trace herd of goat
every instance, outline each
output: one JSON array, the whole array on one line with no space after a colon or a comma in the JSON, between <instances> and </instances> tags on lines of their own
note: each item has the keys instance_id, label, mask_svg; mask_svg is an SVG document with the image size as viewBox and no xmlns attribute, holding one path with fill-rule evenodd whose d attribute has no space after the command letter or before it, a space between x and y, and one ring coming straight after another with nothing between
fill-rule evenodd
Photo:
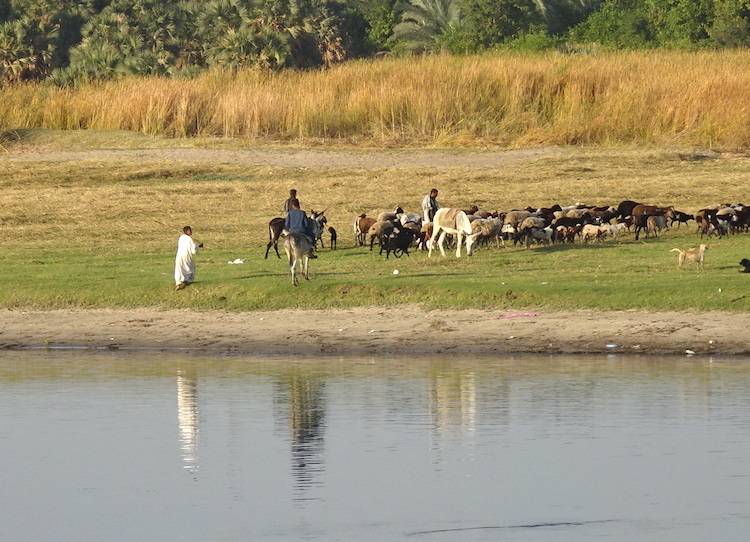
<instances>
[{"instance_id":1,"label":"herd of goat","mask_svg":"<svg viewBox=\"0 0 750 542\"><path fill-rule=\"evenodd\" d=\"M481 210L475 205L467 209L440 209L433 222L424 222L422 214L404 211L400 206L392 212L382 212L376 218L362 214L356 217L352 226L357 246L369 246L371 251L376 243L380 245L380 253L400 257L414 247L430 251L437 241L442 252L443 238L451 239L460 248L462 235L466 241L466 251L470 254L475 246L494 244L499 247L509 241L529 247L534 244L548 245L557 243L600 242L608 238L616 239L627 232L634 231L635 238L657 236L665 229L695 221L699 236L722 236L750 230L750 208L740 204L726 204L713 208L702 209L693 215L676 210L673 206L662 207L626 200L615 206L592 206L580 204L564 207L557 204L549 207L517 209L506 212ZM325 212L312 211L309 217L317 240L323 247L325 234L330 234L330 248L336 248L336 229L327 226ZM273 246L278 257L278 242L283 232L284 219L276 218L269 223L269 239L265 258Z\"/></svg>"}]
</instances>

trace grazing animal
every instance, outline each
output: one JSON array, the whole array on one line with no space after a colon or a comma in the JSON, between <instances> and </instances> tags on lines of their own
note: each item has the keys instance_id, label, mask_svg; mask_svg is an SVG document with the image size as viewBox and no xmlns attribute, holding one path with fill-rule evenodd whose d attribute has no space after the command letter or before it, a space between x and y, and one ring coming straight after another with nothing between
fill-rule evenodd
<instances>
[{"instance_id":1,"label":"grazing animal","mask_svg":"<svg viewBox=\"0 0 750 542\"><path fill-rule=\"evenodd\" d=\"M630 200L623 200L617 207L617 211L619 216L624 219L625 217L632 216L634 208L643 204Z\"/></svg>"},{"instance_id":2,"label":"grazing animal","mask_svg":"<svg viewBox=\"0 0 750 542\"><path fill-rule=\"evenodd\" d=\"M542 229L547 226L545 219L539 217L529 216L522 221L518 228L519 233L529 229L537 228Z\"/></svg>"},{"instance_id":3,"label":"grazing animal","mask_svg":"<svg viewBox=\"0 0 750 542\"><path fill-rule=\"evenodd\" d=\"M587 224L582 227L581 234L582 240L587 243L591 238L600 242L606 233L603 227L591 224Z\"/></svg>"},{"instance_id":4,"label":"grazing animal","mask_svg":"<svg viewBox=\"0 0 750 542\"><path fill-rule=\"evenodd\" d=\"M418 239L418 248L421 250L427 250L430 243L429 242L432 236L433 230L433 222L426 222L422 224L420 233Z\"/></svg>"},{"instance_id":5,"label":"grazing animal","mask_svg":"<svg viewBox=\"0 0 750 542\"><path fill-rule=\"evenodd\" d=\"M563 228L565 229L564 236L566 242L570 244L574 243L577 236L581 233L583 226L568 226Z\"/></svg>"},{"instance_id":6,"label":"grazing animal","mask_svg":"<svg viewBox=\"0 0 750 542\"><path fill-rule=\"evenodd\" d=\"M739 263L743 268L744 269L740 272L746 273L750 273L750 260L746 258L743 258Z\"/></svg>"},{"instance_id":7,"label":"grazing animal","mask_svg":"<svg viewBox=\"0 0 750 542\"><path fill-rule=\"evenodd\" d=\"M738 233L742 231L747 231L750 227L750 208L743 207L737 211L737 213L732 217L732 221L731 228L733 233Z\"/></svg>"},{"instance_id":8,"label":"grazing animal","mask_svg":"<svg viewBox=\"0 0 750 542\"><path fill-rule=\"evenodd\" d=\"M394 230L392 234L381 238L381 243L380 254L382 254L384 250L386 253L386 257L388 260L391 253L397 258L399 258L404 254L409 255L408 251L413 242L415 235L413 230L407 228L400 230Z\"/></svg>"},{"instance_id":9,"label":"grazing animal","mask_svg":"<svg viewBox=\"0 0 750 542\"><path fill-rule=\"evenodd\" d=\"M676 248L671 249L670 252L678 252L678 268L682 268L685 261L689 261L697 264L698 268L702 270L704 266L705 251L709 248L707 244L702 244L698 247L691 248L683 251L683 250Z\"/></svg>"},{"instance_id":10,"label":"grazing animal","mask_svg":"<svg viewBox=\"0 0 750 542\"><path fill-rule=\"evenodd\" d=\"M670 225L671 228L676 221L678 225L677 229L679 229L681 224L684 223L687 225L687 222L691 220L695 220L694 215L685 213L680 211L674 211L674 216L671 220Z\"/></svg>"},{"instance_id":11,"label":"grazing animal","mask_svg":"<svg viewBox=\"0 0 750 542\"><path fill-rule=\"evenodd\" d=\"M337 249L337 232L335 228L331 226L332 227L328 227L328 231L330 235L330 247L333 251Z\"/></svg>"},{"instance_id":12,"label":"grazing animal","mask_svg":"<svg viewBox=\"0 0 750 542\"><path fill-rule=\"evenodd\" d=\"M369 228L368 234L370 241L370 251L372 251L375 239L378 239L379 243L384 236L388 236L394 231L395 225L393 222L387 221L378 221Z\"/></svg>"},{"instance_id":13,"label":"grazing animal","mask_svg":"<svg viewBox=\"0 0 750 542\"><path fill-rule=\"evenodd\" d=\"M264 258L267 259L272 245L278 258L280 258L278 247L278 242L284 229L285 222L284 218L277 217L271 220L268 225L269 231L269 240Z\"/></svg>"},{"instance_id":14,"label":"grazing animal","mask_svg":"<svg viewBox=\"0 0 750 542\"><path fill-rule=\"evenodd\" d=\"M661 216L667 219L671 219L674 215L673 207L659 207L651 205L647 205L639 204L633 208L631 215L635 226L635 239L638 240L641 231L647 228L647 218L650 216Z\"/></svg>"},{"instance_id":15,"label":"grazing animal","mask_svg":"<svg viewBox=\"0 0 750 542\"><path fill-rule=\"evenodd\" d=\"M293 233L289 233L285 238L284 243L284 249L287 256L290 270L292 285L296 287L299 283L296 271L297 265L299 262L305 279L309 281L309 260L314 248L313 243L305 236Z\"/></svg>"},{"instance_id":16,"label":"grazing animal","mask_svg":"<svg viewBox=\"0 0 750 542\"><path fill-rule=\"evenodd\" d=\"M545 228L529 228L518 233L519 236L524 236L526 248L529 249L533 240L540 244L550 245L552 241L553 232L552 228L549 227Z\"/></svg>"},{"instance_id":17,"label":"grazing animal","mask_svg":"<svg viewBox=\"0 0 750 542\"><path fill-rule=\"evenodd\" d=\"M660 231L666 228L666 218L663 216L647 216L646 219L646 237L648 238L650 234L657 238Z\"/></svg>"},{"instance_id":18,"label":"grazing animal","mask_svg":"<svg viewBox=\"0 0 750 542\"><path fill-rule=\"evenodd\" d=\"M327 222L327 218L324 216L325 210L318 212L312 210L310 216L308 217L312 222L313 230L316 235L314 239L315 245L319 242L321 243L321 247L324 248L323 235Z\"/></svg>"},{"instance_id":19,"label":"grazing animal","mask_svg":"<svg viewBox=\"0 0 750 542\"><path fill-rule=\"evenodd\" d=\"M608 233L608 235L615 239L618 239L620 235L626 231L627 227L625 223L619 223L614 224L606 224L601 227L605 228Z\"/></svg>"},{"instance_id":20,"label":"grazing animal","mask_svg":"<svg viewBox=\"0 0 750 542\"><path fill-rule=\"evenodd\" d=\"M562 217L555 219L551 225L554 228L561 226L569 227L582 226L591 223L591 219L590 215L585 215L579 219L568 217Z\"/></svg>"},{"instance_id":21,"label":"grazing animal","mask_svg":"<svg viewBox=\"0 0 750 542\"><path fill-rule=\"evenodd\" d=\"M698 232L702 238L705 235L718 234L719 238L723 237L726 233L726 227L727 221L718 219L717 209L700 209L695 216L695 220L698 225Z\"/></svg>"},{"instance_id":22,"label":"grazing animal","mask_svg":"<svg viewBox=\"0 0 750 542\"><path fill-rule=\"evenodd\" d=\"M429 245L428 257L430 257L436 241L437 240L442 256L446 256L443 245L447 234L455 235L457 248L456 253L458 259L461 255L461 250L462 238L465 238L467 256L472 254L472 247L476 239L479 234L473 234L471 224L467 216L462 210L450 208L441 208L435 214L433 222L433 231Z\"/></svg>"},{"instance_id":23,"label":"grazing animal","mask_svg":"<svg viewBox=\"0 0 750 542\"><path fill-rule=\"evenodd\" d=\"M401 213L399 216L399 221L403 227L407 224L411 222L420 225L422 224L422 215L415 213Z\"/></svg>"},{"instance_id":24,"label":"grazing animal","mask_svg":"<svg viewBox=\"0 0 750 542\"><path fill-rule=\"evenodd\" d=\"M410 230L413 234L414 240L419 240L422 231L422 227L420 223L412 222L408 222L403 224L400 229Z\"/></svg>"},{"instance_id":25,"label":"grazing animal","mask_svg":"<svg viewBox=\"0 0 750 542\"><path fill-rule=\"evenodd\" d=\"M530 216L530 212L523 210L515 210L507 213L505 217L504 223L512 226L517 229L521 222L525 219Z\"/></svg>"},{"instance_id":26,"label":"grazing animal","mask_svg":"<svg viewBox=\"0 0 750 542\"><path fill-rule=\"evenodd\" d=\"M393 212L381 212L378 216L376 221L381 222L388 221L395 222L399 220L399 216L405 212L401 207L397 207Z\"/></svg>"},{"instance_id":27,"label":"grazing animal","mask_svg":"<svg viewBox=\"0 0 750 542\"><path fill-rule=\"evenodd\" d=\"M498 218L490 218L486 219L482 219L472 222L472 233L479 233L477 240L479 242L487 243L494 239L496 247L500 248L501 242L503 247L505 247L504 239L502 237L502 220Z\"/></svg>"},{"instance_id":28,"label":"grazing animal","mask_svg":"<svg viewBox=\"0 0 750 542\"><path fill-rule=\"evenodd\" d=\"M354 226L354 233L357 246L365 246L367 234L372 226L377 222L374 218L367 217L366 214L361 214L355 219Z\"/></svg>"},{"instance_id":29,"label":"grazing animal","mask_svg":"<svg viewBox=\"0 0 750 542\"><path fill-rule=\"evenodd\" d=\"M609 224L612 220L618 216L618 211L613 208L607 208L603 209L597 209L591 210L588 214L592 217L594 221L602 225Z\"/></svg>"},{"instance_id":30,"label":"grazing animal","mask_svg":"<svg viewBox=\"0 0 750 542\"><path fill-rule=\"evenodd\" d=\"M566 212L564 216L571 218L577 219L581 219L585 216L591 216L591 213L589 209L573 209Z\"/></svg>"}]
</instances>

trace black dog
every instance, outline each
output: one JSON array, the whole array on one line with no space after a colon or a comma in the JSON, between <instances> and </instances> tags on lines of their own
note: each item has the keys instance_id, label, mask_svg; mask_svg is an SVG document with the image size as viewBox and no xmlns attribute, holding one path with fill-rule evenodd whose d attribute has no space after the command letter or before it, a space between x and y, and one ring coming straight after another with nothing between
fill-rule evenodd
<instances>
[{"instance_id":1,"label":"black dog","mask_svg":"<svg viewBox=\"0 0 750 542\"><path fill-rule=\"evenodd\" d=\"M746 258L743 258L739 263L744 269L740 272L746 273L750 273L750 260Z\"/></svg>"}]
</instances>

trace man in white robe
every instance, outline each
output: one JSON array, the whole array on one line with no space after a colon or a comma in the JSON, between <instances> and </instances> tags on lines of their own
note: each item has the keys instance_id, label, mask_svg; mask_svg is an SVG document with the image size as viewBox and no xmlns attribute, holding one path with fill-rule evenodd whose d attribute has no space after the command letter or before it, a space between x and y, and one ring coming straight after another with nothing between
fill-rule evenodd
<instances>
[{"instance_id":1,"label":"man in white robe","mask_svg":"<svg viewBox=\"0 0 750 542\"><path fill-rule=\"evenodd\" d=\"M192 237L192 228L189 226L184 226L183 232L178 241L178 246L175 261L175 281L177 290L182 289L195 280L195 264L194 257L198 249L203 247L203 243L196 243Z\"/></svg>"}]
</instances>

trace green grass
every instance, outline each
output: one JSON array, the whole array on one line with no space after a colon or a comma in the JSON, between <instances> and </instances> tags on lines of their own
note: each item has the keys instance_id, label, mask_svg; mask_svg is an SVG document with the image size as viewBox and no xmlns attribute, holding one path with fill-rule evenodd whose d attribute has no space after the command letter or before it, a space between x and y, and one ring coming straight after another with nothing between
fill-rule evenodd
<instances>
[{"instance_id":1,"label":"green grass","mask_svg":"<svg viewBox=\"0 0 750 542\"><path fill-rule=\"evenodd\" d=\"M285 261L273 257L263 261L261 249L240 246L209 248L198 257L198 281L182 292L173 291L171 250L153 252L128 251L105 253L77 248L6 250L0 270L0 306L47 308L84 307L142 307L244 310L291 308L324 308L374 305L421 304L429 308L493 308L707 310L750 310L749 276L738 273L737 261L750 253L750 235L712 241L704 273L690 268L680 271L675 268L676 255L668 251L673 246L686 247L697 242L691 234L668 233L659 240L611 242L600 245L523 249L481 249L473 257L456 260L452 254L445 259L416 252L409 257L388 260L364 249L320 250L320 258L312 263L312 280L292 289ZM228 265L226 261L239 257L247 258L245 265Z\"/></svg>"},{"instance_id":2,"label":"green grass","mask_svg":"<svg viewBox=\"0 0 750 542\"><path fill-rule=\"evenodd\" d=\"M667 233L659 240L612 242L574 247L482 249L473 258L428 258L422 253L391 261L354 245L350 225L355 214L393 208L397 203L413 210L430 186L440 186L442 204L465 207L474 202L487 209L574 202L615 203L628 198L662 204L674 204L686 212L723 201L746 201L750 161L745 155L704 155L691 150L566 148L496 168L337 168L334 163L309 168L246 166L236 164L131 158L126 160L94 152L78 161L15 160L26 152L0 154L0 228L3 233L0 265L0 308L141 307L242 310L420 304L426 307L491 308L703 310L750 310L750 276L739 273L738 260L750 256L750 233L711 241L704 273L676 270L676 256L668 249L698 245L693 227ZM327 208L330 221L339 231L340 251L323 250L312 264L312 280L292 289L284 260L263 260L268 220L277 214L289 186L299 187L305 208ZM181 292L173 291L173 260L179 228L190 223L208 249L198 256L198 282ZM111 136L113 148L130 148L130 138L92 132L72 135L78 143L59 139L59 134L37 133L30 149L43 152L51 147L103 149ZM235 258L246 258L246 265L226 265Z\"/></svg>"}]
</instances>

